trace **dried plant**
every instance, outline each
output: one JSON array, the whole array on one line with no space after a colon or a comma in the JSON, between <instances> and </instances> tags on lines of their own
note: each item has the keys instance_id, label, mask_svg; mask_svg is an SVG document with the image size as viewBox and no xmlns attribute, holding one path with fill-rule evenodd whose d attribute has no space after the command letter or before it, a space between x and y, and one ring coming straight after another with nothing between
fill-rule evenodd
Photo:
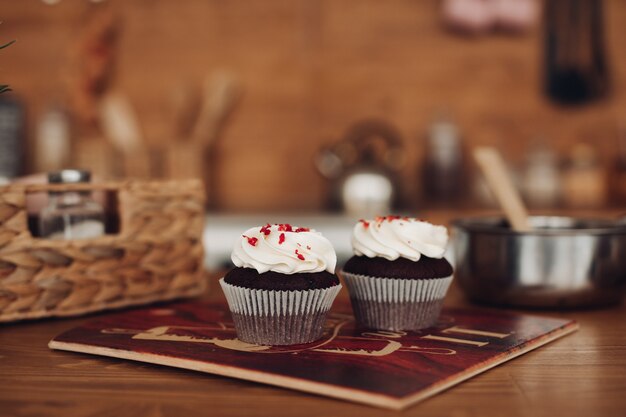
<instances>
[{"instance_id":1,"label":"dried plant","mask_svg":"<svg viewBox=\"0 0 626 417\"><path fill-rule=\"evenodd\" d=\"M11 90L9 86L10 85L4 85L0 84L0 94ZM0 45L0 49L3 49L15 43L15 40L14 40L2 45Z\"/></svg>"}]
</instances>

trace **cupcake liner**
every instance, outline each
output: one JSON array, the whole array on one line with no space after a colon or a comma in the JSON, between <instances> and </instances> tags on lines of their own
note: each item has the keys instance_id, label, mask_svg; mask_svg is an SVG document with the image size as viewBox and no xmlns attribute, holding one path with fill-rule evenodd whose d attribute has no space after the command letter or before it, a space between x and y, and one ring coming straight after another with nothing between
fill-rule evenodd
<instances>
[{"instance_id":1,"label":"cupcake liner","mask_svg":"<svg viewBox=\"0 0 626 417\"><path fill-rule=\"evenodd\" d=\"M323 333L323 326L328 312L335 298L341 289L341 285L336 285L330 288L298 291L284 291L251 289L232 285L225 282L222 277L219 282L226 297L233 319L238 338L243 341L250 343L273 345L283 345L309 343L320 338Z\"/></svg>"},{"instance_id":2,"label":"cupcake liner","mask_svg":"<svg viewBox=\"0 0 626 417\"><path fill-rule=\"evenodd\" d=\"M444 299L453 277L426 279L408 279L373 277L342 272L346 284L348 289L357 323L364 327L385 330L418 330L434 325L438 319Z\"/></svg>"}]
</instances>

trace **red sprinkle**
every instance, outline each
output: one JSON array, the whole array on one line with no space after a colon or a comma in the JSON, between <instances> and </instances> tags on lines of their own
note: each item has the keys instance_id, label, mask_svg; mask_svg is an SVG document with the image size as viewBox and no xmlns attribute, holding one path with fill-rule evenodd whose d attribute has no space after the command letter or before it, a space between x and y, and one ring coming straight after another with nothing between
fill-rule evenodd
<instances>
[{"instance_id":1,"label":"red sprinkle","mask_svg":"<svg viewBox=\"0 0 626 417\"><path fill-rule=\"evenodd\" d=\"M303 255L299 253L298 249L296 249L295 252L296 256L297 254L298 259L302 260L303 262L305 259L305 257Z\"/></svg>"},{"instance_id":2,"label":"red sprinkle","mask_svg":"<svg viewBox=\"0 0 626 417\"><path fill-rule=\"evenodd\" d=\"M279 237L279 244L280 244L284 243L285 239L285 234L283 233L281 233Z\"/></svg>"},{"instance_id":3,"label":"red sprinkle","mask_svg":"<svg viewBox=\"0 0 626 417\"><path fill-rule=\"evenodd\" d=\"M311 248L308 244L307 246L307 250L311 250Z\"/></svg>"},{"instance_id":4,"label":"red sprinkle","mask_svg":"<svg viewBox=\"0 0 626 417\"><path fill-rule=\"evenodd\" d=\"M300 227L296 229L295 230L296 233L304 232L308 232L311 230L308 228L304 227Z\"/></svg>"},{"instance_id":5,"label":"red sprinkle","mask_svg":"<svg viewBox=\"0 0 626 417\"><path fill-rule=\"evenodd\" d=\"M267 236L268 235L271 233L270 227L272 226L269 223L262 227L261 226L260 232Z\"/></svg>"},{"instance_id":6,"label":"red sprinkle","mask_svg":"<svg viewBox=\"0 0 626 417\"><path fill-rule=\"evenodd\" d=\"M358 221L362 223L364 228L368 228L370 224L369 222L363 219L361 219Z\"/></svg>"},{"instance_id":7,"label":"red sprinkle","mask_svg":"<svg viewBox=\"0 0 626 417\"><path fill-rule=\"evenodd\" d=\"M289 224L279 224L278 230L281 231L292 232L293 230L292 226Z\"/></svg>"},{"instance_id":8,"label":"red sprinkle","mask_svg":"<svg viewBox=\"0 0 626 417\"><path fill-rule=\"evenodd\" d=\"M411 221L409 220L411 219L407 216L392 215L389 215L385 216L377 216L376 215L375 220L378 224L379 227L381 223L385 221L391 222L397 220ZM368 222L364 220L358 220L364 224L364 228L368 226Z\"/></svg>"},{"instance_id":9,"label":"red sprinkle","mask_svg":"<svg viewBox=\"0 0 626 417\"><path fill-rule=\"evenodd\" d=\"M256 246L257 242L258 242L258 238L254 237L250 237L243 235L243 237L247 239L248 243L252 246Z\"/></svg>"}]
</instances>

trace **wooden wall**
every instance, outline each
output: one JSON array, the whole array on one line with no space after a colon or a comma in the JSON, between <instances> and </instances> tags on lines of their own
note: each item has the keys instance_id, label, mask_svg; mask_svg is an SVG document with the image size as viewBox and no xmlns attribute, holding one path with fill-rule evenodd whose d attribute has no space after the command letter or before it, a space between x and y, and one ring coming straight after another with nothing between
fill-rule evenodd
<instances>
[{"instance_id":1,"label":"wooden wall","mask_svg":"<svg viewBox=\"0 0 626 417\"><path fill-rule=\"evenodd\" d=\"M387 119L402 132L409 164L402 173L407 190L416 190L422 135L438 109L449 108L462 128L467 145L498 144L512 162L520 164L524 150L532 138L540 134L562 153L576 140L593 140L606 159L615 151L615 122L626 118L626 1L606 1L607 43L613 79L613 94L607 101L576 109L561 109L547 102L541 93L542 63L542 37L541 24L526 36L493 35L475 38L458 37L442 30L437 0L256 0L252 1L188 0L106 0L124 21L116 86L128 94L139 113L146 139L153 142L171 140L170 104L176 89L189 84L197 85L208 72L222 68L234 72L246 90L240 104L219 141L216 174L219 186L215 193L220 208L232 210L313 210L322 207L326 183L314 169L312 158L321 145L338 139L351 123L371 115ZM1 9L0 39L18 38L18 43L0 54L0 76L27 102L31 123L52 100L64 97L68 48L94 6L85 0L62 0L58 6L47 6L39 0L6 1Z\"/></svg>"}]
</instances>

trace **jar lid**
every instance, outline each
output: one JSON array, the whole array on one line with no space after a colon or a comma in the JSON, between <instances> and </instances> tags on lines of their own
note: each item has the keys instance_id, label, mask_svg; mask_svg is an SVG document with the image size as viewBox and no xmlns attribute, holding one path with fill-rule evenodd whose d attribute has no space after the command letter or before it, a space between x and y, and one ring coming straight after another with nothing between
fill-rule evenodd
<instances>
[{"instance_id":1,"label":"jar lid","mask_svg":"<svg viewBox=\"0 0 626 417\"><path fill-rule=\"evenodd\" d=\"M59 171L53 172L48 173L48 182L53 184L64 183L79 183L90 182L91 178L91 172L87 170L71 169L67 169Z\"/></svg>"}]
</instances>

